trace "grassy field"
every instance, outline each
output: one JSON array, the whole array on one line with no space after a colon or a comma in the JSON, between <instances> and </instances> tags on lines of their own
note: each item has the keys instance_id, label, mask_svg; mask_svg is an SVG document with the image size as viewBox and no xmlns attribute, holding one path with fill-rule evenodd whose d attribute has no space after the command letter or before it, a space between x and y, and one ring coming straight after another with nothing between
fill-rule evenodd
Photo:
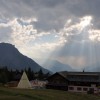
<instances>
[{"instance_id":1,"label":"grassy field","mask_svg":"<svg viewBox=\"0 0 100 100\"><path fill-rule=\"evenodd\" d=\"M100 100L100 97L98 96L86 94L74 93L70 93L66 91L51 90L46 90L48 89L42 90L26 90L16 89L6 88L0 87L0 100Z\"/></svg>"}]
</instances>

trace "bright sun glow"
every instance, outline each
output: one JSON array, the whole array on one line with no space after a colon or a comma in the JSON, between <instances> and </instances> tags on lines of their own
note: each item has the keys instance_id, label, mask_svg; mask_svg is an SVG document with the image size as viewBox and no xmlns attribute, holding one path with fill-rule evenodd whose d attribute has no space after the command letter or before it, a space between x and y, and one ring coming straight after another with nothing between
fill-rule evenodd
<instances>
[{"instance_id":1,"label":"bright sun glow","mask_svg":"<svg viewBox=\"0 0 100 100\"><path fill-rule=\"evenodd\" d=\"M90 35L89 38L91 41L95 41L97 36L95 35Z\"/></svg>"},{"instance_id":2,"label":"bright sun glow","mask_svg":"<svg viewBox=\"0 0 100 100\"><path fill-rule=\"evenodd\" d=\"M100 30L93 30L89 31L89 39L92 41L100 41Z\"/></svg>"},{"instance_id":3,"label":"bright sun glow","mask_svg":"<svg viewBox=\"0 0 100 100\"><path fill-rule=\"evenodd\" d=\"M91 24L92 17L90 16L86 16L82 18L81 19L81 23L80 24L82 29L83 29Z\"/></svg>"}]
</instances>

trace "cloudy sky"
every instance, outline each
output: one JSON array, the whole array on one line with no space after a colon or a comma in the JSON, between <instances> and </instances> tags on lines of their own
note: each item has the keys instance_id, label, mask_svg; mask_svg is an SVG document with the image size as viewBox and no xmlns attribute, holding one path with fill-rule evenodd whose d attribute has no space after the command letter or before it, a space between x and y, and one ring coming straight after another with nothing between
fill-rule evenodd
<instances>
[{"instance_id":1,"label":"cloudy sky","mask_svg":"<svg viewBox=\"0 0 100 100\"><path fill-rule=\"evenodd\" d=\"M100 0L0 0L0 42L5 42L13 44L19 49L19 51L31 58L36 60L39 64L44 63L50 59L57 60L65 64L68 64L74 68L82 68L86 66L96 65L96 64L100 62L100 16Z\"/></svg>"}]
</instances>

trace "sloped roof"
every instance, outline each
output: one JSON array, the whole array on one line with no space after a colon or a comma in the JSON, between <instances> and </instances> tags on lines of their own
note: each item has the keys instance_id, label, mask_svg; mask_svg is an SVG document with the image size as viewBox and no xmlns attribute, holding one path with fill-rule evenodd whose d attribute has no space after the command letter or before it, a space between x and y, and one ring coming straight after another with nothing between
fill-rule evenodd
<instances>
[{"instance_id":1,"label":"sloped roof","mask_svg":"<svg viewBox=\"0 0 100 100\"><path fill-rule=\"evenodd\" d=\"M58 72L58 74L59 74L65 78L67 78L68 74L68 72L66 71L61 71L63 72Z\"/></svg>"},{"instance_id":2,"label":"sloped roof","mask_svg":"<svg viewBox=\"0 0 100 100\"><path fill-rule=\"evenodd\" d=\"M70 72L66 71L57 72L59 73L59 74L65 77L67 77L69 75L80 75L83 76L81 75L85 76L83 75L90 76L98 76L99 75L100 77L100 72Z\"/></svg>"},{"instance_id":3,"label":"sloped roof","mask_svg":"<svg viewBox=\"0 0 100 100\"><path fill-rule=\"evenodd\" d=\"M100 72L70 72L66 71L62 71L57 73L59 74L65 78L66 79L70 81L75 81L88 82L100 82Z\"/></svg>"}]
</instances>

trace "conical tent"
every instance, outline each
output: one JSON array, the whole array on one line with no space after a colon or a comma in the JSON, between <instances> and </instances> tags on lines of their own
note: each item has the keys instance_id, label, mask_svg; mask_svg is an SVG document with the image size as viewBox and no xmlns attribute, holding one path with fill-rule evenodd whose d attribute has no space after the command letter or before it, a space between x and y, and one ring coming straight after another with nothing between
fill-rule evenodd
<instances>
[{"instance_id":1,"label":"conical tent","mask_svg":"<svg viewBox=\"0 0 100 100\"><path fill-rule=\"evenodd\" d=\"M23 74L21 78L17 87L20 88L24 88L22 89L26 88L24 89L28 88L26 89L32 88L32 87L25 72L23 72Z\"/></svg>"}]
</instances>

